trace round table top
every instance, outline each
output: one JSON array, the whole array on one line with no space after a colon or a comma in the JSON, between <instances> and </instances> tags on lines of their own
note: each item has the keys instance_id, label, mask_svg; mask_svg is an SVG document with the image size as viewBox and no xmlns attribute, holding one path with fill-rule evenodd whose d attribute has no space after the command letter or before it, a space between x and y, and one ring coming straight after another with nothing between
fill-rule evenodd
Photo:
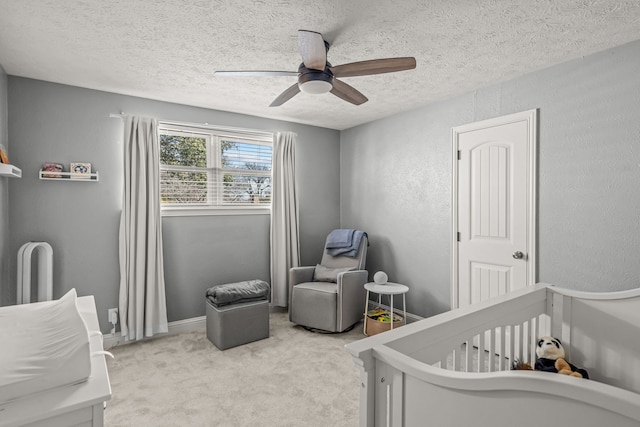
<instances>
[{"instance_id":1,"label":"round table top","mask_svg":"<svg viewBox=\"0 0 640 427\"><path fill-rule=\"evenodd\" d=\"M369 282L364 285L365 289L371 292L388 295L397 294L403 294L408 292L409 288L405 285L400 284L391 282L387 282L386 284L378 284L374 282Z\"/></svg>"}]
</instances>

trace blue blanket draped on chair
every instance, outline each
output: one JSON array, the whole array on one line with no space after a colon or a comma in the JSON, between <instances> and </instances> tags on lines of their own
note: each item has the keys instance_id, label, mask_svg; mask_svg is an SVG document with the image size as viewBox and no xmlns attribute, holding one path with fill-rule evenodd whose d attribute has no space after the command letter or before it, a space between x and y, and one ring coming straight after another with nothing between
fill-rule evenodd
<instances>
[{"instance_id":1,"label":"blue blanket draped on chair","mask_svg":"<svg viewBox=\"0 0 640 427\"><path fill-rule=\"evenodd\" d=\"M356 257L360 243L363 236L369 236L363 231L352 229L335 229L329 235L326 244L326 250L329 255L334 256L343 255L341 256Z\"/></svg>"}]
</instances>

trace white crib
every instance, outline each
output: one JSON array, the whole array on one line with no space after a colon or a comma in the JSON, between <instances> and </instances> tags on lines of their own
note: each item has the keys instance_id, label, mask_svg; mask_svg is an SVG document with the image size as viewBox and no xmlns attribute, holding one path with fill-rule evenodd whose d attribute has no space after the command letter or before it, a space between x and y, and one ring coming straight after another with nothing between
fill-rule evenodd
<instances>
[{"instance_id":1,"label":"white crib","mask_svg":"<svg viewBox=\"0 0 640 427\"><path fill-rule=\"evenodd\" d=\"M596 426L619 427L640 425L640 289L611 293L589 293L570 291L542 283L465 308L455 310L346 345L360 371L361 381L360 404L360 426L463 426L480 425L503 426ZM532 364L535 360L535 340L541 335L551 335L561 339L565 347L568 361L589 371L590 380L545 372L511 370L511 362L516 358Z\"/></svg>"}]
</instances>

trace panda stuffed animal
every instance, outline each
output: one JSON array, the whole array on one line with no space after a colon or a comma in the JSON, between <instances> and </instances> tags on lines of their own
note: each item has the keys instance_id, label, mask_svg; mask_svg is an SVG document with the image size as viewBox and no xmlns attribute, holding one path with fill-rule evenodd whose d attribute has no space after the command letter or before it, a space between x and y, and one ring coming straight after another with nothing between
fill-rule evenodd
<instances>
[{"instance_id":1,"label":"panda stuffed animal","mask_svg":"<svg viewBox=\"0 0 640 427\"><path fill-rule=\"evenodd\" d=\"M589 378L587 371L571 364L565 360L565 351L563 346L559 339L548 336L538 338L536 350L537 359L534 366L535 370L559 373L587 379Z\"/></svg>"}]
</instances>

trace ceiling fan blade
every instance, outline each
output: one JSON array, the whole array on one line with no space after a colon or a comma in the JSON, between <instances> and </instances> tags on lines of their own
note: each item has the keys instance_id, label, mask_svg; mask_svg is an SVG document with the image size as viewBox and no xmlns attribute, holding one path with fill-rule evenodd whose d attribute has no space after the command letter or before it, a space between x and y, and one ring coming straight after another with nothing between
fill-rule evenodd
<instances>
[{"instance_id":1,"label":"ceiling fan blade","mask_svg":"<svg viewBox=\"0 0 640 427\"><path fill-rule=\"evenodd\" d=\"M330 92L336 96L342 99L355 105L359 105L369 100L361 93L357 90L351 86L341 81L334 78L333 81L333 87Z\"/></svg>"},{"instance_id":2,"label":"ceiling fan blade","mask_svg":"<svg viewBox=\"0 0 640 427\"><path fill-rule=\"evenodd\" d=\"M298 84L296 83L288 88L277 97L270 105L270 107L275 107L281 105L299 93L300 91Z\"/></svg>"},{"instance_id":3,"label":"ceiling fan blade","mask_svg":"<svg viewBox=\"0 0 640 427\"><path fill-rule=\"evenodd\" d=\"M330 67L331 71L335 77L348 77L369 75L387 73L408 70L416 68L416 60L412 57L401 57L397 58L392 58L371 60L356 62Z\"/></svg>"},{"instance_id":4,"label":"ceiling fan blade","mask_svg":"<svg viewBox=\"0 0 640 427\"><path fill-rule=\"evenodd\" d=\"M298 34L299 50L306 68L321 71L325 69L327 58L327 47L321 33L304 30L299 30Z\"/></svg>"},{"instance_id":5,"label":"ceiling fan blade","mask_svg":"<svg viewBox=\"0 0 640 427\"><path fill-rule=\"evenodd\" d=\"M241 77L268 77L291 76L298 76L298 72L290 71L214 71L214 75L220 76Z\"/></svg>"}]
</instances>

